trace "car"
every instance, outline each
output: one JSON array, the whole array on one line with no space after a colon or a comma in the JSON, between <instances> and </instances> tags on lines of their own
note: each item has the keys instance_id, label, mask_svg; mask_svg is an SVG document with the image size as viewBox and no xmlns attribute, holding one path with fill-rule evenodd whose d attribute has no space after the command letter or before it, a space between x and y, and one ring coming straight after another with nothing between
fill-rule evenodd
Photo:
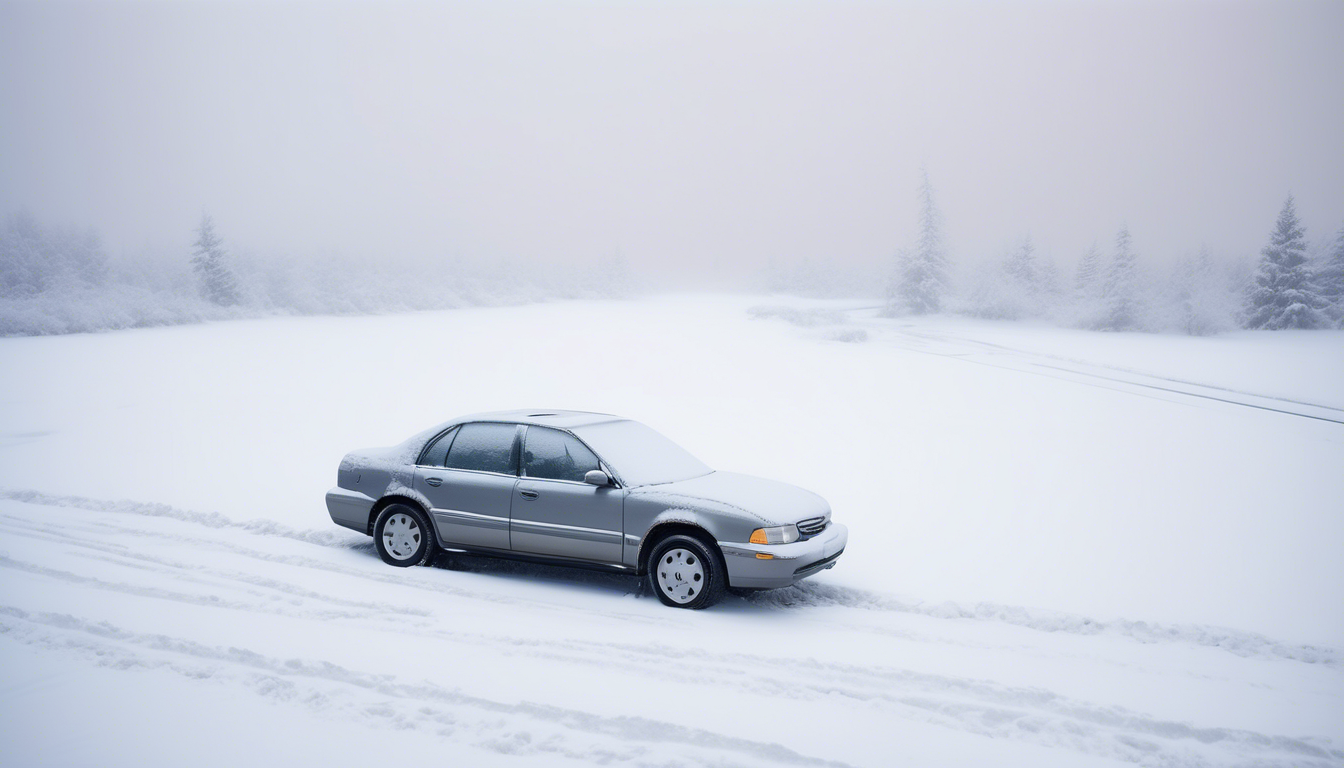
<instances>
[{"instance_id":1,"label":"car","mask_svg":"<svg viewBox=\"0 0 1344 768\"><path fill-rule=\"evenodd\" d=\"M373 537L379 556L389 565L401 567L431 563L439 551L494 556L635 574L668 606L691 609L708 608L729 591L742 592L785 587L835 565L847 543L847 527L832 521L830 505L816 494L783 482L711 469L668 438L641 423L608 414L560 410L494 412L461 417L426 430L393 447L356 450L341 459L336 486L325 497L333 522Z\"/></svg>"}]
</instances>

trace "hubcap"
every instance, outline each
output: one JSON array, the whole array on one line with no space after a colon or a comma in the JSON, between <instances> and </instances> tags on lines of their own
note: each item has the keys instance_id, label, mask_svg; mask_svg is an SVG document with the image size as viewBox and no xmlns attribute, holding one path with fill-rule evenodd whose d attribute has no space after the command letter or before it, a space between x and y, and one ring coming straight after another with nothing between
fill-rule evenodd
<instances>
[{"instance_id":1,"label":"hubcap","mask_svg":"<svg viewBox=\"0 0 1344 768\"><path fill-rule=\"evenodd\" d=\"M699 555L684 548L676 548L663 552L657 564L657 581L663 593L678 604L685 604L694 599L702 590L705 578L704 565Z\"/></svg>"},{"instance_id":2,"label":"hubcap","mask_svg":"<svg viewBox=\"0 0 1344 768\"><path fill-rule=\"evenodd\" d=\"M412 557L417 551L420 545L422 533L418 524L415 519L404 513L396 513L387 520L383 528L383 540L385 550L394 558L398 560L406 560Z\"/></svg>"}]
</instances>

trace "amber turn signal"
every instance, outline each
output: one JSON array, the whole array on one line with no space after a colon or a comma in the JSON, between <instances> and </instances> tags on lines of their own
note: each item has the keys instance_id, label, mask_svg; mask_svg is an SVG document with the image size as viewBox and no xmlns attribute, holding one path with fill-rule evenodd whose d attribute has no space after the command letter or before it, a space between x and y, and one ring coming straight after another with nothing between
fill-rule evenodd
<instances>
[{"instance_id":1,"label":"amber turn signal","mask_svg":"<svg viewBox=\"0 0 1344 768\"><path fill-rule=\"evenodd\" d=\"M800 537L798 529L794 524L781 526L757 529L752 532L749 541L754 544L787 544L797 541Z\"/></svg>"}]
</instances>

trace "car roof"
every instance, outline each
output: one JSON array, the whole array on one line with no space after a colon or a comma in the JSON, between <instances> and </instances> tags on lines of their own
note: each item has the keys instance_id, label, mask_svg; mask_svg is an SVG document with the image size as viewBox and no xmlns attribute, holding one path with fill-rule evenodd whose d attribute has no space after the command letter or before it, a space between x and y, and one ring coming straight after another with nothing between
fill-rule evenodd
<instances>
[{"instance_id":1,"label":"car roof","mask_svg":"<svg viewBox=\"0 0 1344 768\"><path fill-rule=\"evenodd\" d=\"M599 423L628 420L621 417L609 414L582 411L551 409L522 409L518 410L477 413L454 419L452 423L462 423L474 421L502 421L570 429Z\"/></svg>"}]
</instances>

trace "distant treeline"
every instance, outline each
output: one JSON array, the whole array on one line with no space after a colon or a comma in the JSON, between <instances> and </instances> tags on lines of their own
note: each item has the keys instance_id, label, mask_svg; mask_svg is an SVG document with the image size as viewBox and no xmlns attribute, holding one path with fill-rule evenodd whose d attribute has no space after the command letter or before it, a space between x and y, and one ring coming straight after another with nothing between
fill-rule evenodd
<instances>
[{"instance_id":1,"label":"distant treeline","mask_svg":"<svg viewBox=\"0 0 1344 768\"><path fill-rule=\"evenodd\" d=\"M193 246L176 253L107 257L96 232L88 228L47 226L18 213L0 222L0 335L62 334L282 314L362 314L526 303L551 299L629 296L633 278L620 257L596 258L585 264L482 262L446 258L432 262L343 256L265 258L229 252L209 216L202 217ZM953 261L944 250L942 223L927 176L920 191L921 234L912 248L898 255L894 267L867 271L824 259L769 265L761 281L768 291L827 297L881 297L889 316L949 312L1000 320L1038 320L1094 330L1176 331L1200 336L1240 328L1344 328L1344 231L1312 250L1289 197L1258 256L1216 260L1206 252L1186 256L1163 270L1146 264L1128 229L1122 227L1108 247L1093 246L1068 274L1037 251L1029 238L997 258Z\"/></svg>"},{"instance_id":2,"label":"distant treeline","mask_svg":"<svg viewBox=\"0 0 1344 768\"><path fill-rule=\"evenodd\" d=\"M1176 331L1200 336L1235 329L1344 328L1344 228L1327 244L1312 252L1290 196L1257 256L1217 261L1206 251L1183 257L1164 270L1145 265L1128 229L1123 226L1107 249L1094 245L1067 274L1053 260L1039 255L1029 237L998 257L970 262L950 259L943 247L943 226L926 174L919 195L921 222L919 239L912 248L898 255L894 268L866 272L843 269L826 260L804 260L789 267L769 265L763 280L768 291L832 297L880 295L890 316L947 312L1004 320L1035 319L1073 327L1100 330Z\"/></svg>"},{"instance_id":3,"label":"distant treeline","mask_svg":"<svg viewBox=\"0 0 1344 768\"><path fill-rule=\"evenodd\" d=\"M624 296L630 292L630 277L620 257L596 258L586 264L515 264L501 261L479 262L447 258L429 263L407 259L368 259L343 256L317 257L260 257L230 253L208 215L199 224L194 245L181 253L149 254L108 258L94 229L46 226L28 215L14 214L0 223L0 335L45 335L143 327L282 314L366 314L476 306L516 304L552 299Z\"/></svg>"}]
</instances>

